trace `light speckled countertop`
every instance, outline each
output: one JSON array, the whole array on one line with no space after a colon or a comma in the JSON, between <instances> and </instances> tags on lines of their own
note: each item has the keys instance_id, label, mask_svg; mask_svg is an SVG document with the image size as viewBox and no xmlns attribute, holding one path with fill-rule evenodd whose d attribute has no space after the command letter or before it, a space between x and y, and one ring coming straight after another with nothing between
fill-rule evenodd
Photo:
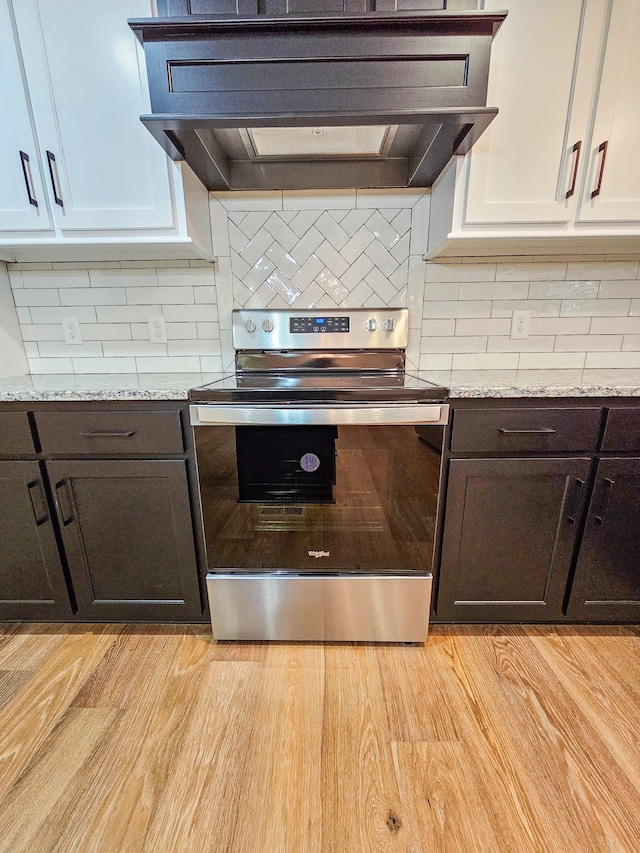
<instances>
[{"instance_id":1,"label":"light speckled countertop","mask_svg":"<svg viewBox=\"0 0 640 853\"><path fill-rule=\"evenodd\" d=\"M420 377L449 388L451 398L482 398L623 397L640 396L640 369L588 369L590 370L486 371L422 372ZM221 378L219 374L181 373L161 374L80 374L34 375L0 379L0 402L159 400L187 400L189 389Z\"/></svg>"}]
</instances>

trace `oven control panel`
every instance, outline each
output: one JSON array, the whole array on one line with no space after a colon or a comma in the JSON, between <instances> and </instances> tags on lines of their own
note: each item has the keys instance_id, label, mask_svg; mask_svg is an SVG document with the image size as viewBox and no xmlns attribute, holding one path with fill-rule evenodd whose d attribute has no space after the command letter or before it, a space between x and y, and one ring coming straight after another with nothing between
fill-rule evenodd
<instances>
[{"instance_id":1,"label":"oven control panel","mask_svg":"<svg viewBox=\"0 0 640 853\"><path fill-rule=\"evenodd\" d=\"M233 310L232 315L233 347L237 350L357 349L406 349L408 337L408 309L381 308L377 309L340 309L327 311L247 310Z\"/></svg>"}]
</instances>

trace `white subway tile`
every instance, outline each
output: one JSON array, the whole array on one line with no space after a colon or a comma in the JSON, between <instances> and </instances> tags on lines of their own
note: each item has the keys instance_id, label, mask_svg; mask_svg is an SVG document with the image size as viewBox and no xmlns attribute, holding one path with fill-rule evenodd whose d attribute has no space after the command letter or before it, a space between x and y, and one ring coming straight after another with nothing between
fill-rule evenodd
<instances>
[{"instance_id":1,"label":"white subway tile","mask_svg":"<svg viewBox=\"0 0 640 853\"><path fill-rule=\"evenodd\" d=\"M633 335L625 335L623 339L622 351L640 351L640 334Z\"/></svg>"},{"instance_id":2,"label":"white subway tile","mask_svg":"<svg viewBox=\"0 0 640 853\"><path fill-rule=\"evenodd\" d=\"M89 271L90 284L92 288L121 288L145 286L146 287L158 287L158 278L156 268L145 268L138 269L133 268L121 269L93 269Z\"/></svg>"},{"instance_id":3,"label":"white subway tile","mask_svg":"<svg viewBox=\"0 0 640 853\"><path fill-rule=\"evenodd\" d=\"M364 251L367 256L385 276L391 275L396 269L398 265L398 261L387 250L378 240L374 240Z\"/></svg>"},{"instance_id":4,"label":"white subway tile","mask_svg":"<svg viewBox=\"0 0 640 853\"><path fill-rule=\"evenodd\" d=\"M497 300L493 302L491 312L492 317L511 317L514 310L526 310L531 312L532 317L558 317L560 313L561 304L560 300L530 300Z\"/></svg>"},{"instance_id":5,"label":"white subway tile","mask_svg":"<svg viewBox=\"0 0 640 853\"><path fill-rule=\"evenodd\" d=\"M13 296L16 307L33 307L60 306L59 294L57 289L25 289L13 291Z\"/></svg>"},{"instance_id":6,"label":"white subway tile","mask_svg":"<svg viewBox=\"0 0 640 853\"><path fill-rule=\"evenodd\" d=\"M353 234L341 250L341 255L348 264L352 264L367 248L376 238L367 227L364 225Z\"/></svg>"},{"instance_id":7,"label":"white subway tile","mask_svg":"<svg viewBox=\"0 0 640 853\"><path fill-rule=\"evenodd\" d=\"M434 320L428 319L422 321L421 330L422 336L431 337L438 337L453 336L455 333L456 323L456 319L444 319Z\"/></svg>"},{"instance_id":8,"label":"white subway tile","mask_svg":"<svg viewBox=\"0 0 640 853\"><path fill-rule=\"evenodd\" d=\"M631 300L617 299L586 299L584 300L569 300L563 301L560 311L560 316L625 316L629 314Z\"/></svg>"},{"instance_id":9,"label":"white subway tile","mask_svg":"<svg viewBox=\"0 0 640 853\"><path fill-rule=\"evenodd\" d=\"M530 264L529 263L501 263L497 264L496 273L496 281L535 281L548 280L557 281L567 278L567 264L560 262L551 262ZM579 278L579 276L570 276L573 278Z\"/></svg>"},{"instance_id":10,"label":"white subway tile","mask_svg":"<svg viewBox=\"0 0 640 853\"><path fill-rule=\"evenodd\" d=\"M213 193L213 198L219 202L228 212L243 212L259 210L282 210L282 191L266 192L230 191L227 192L217 192Z\"/></svg>"},{"instance_id":11,"label":"white subway tile","mask_svg":"<svg viewBox=\"0 0 640 853\"><path fill-rule=\"evenodd\" d=\"M630 308L628 312L629 316L635 316L640 315L640 299L633 299L630 304ZM621 315L624 312L620 312Z\"/></svg>"},{"instance_id":12,"label":"white subway tile","mask_svg":"<svg viewBox=\"0 0 640 853\"><path fill-rule=\"evenodd\" d=\"M60 299L60 304L68 306L98 305L126 305L128 291L123 288L79 288L67 290L62 288L58 291Z\"/></svg>"},{"instance_id":13,"label":"white subway tile","mask_svg":"<svg viewBox=\"0 0 640 853\"><path fill-rule=\"evenodd\" d=\"M586 354L585 368L640 368L640 352L595 352Z\"/></svg>"},{"instance_id":14,"label":"white subway tile","mask_svg":"<svg viewBox=\"0 0 640 853\"><path fill-rule=\"evenodd\" d=\"M321 287L337 304L348 295L348 288L326 268L316 277L315 283Z\"/></svg>"},{"instance_id":15,"label":"white subway tile","mask_svg":"<svg viewBox=\"0 0 640 853\"><path fill-rule=\"evenodd\" d=\"M425 265L423 261L422 273L423 289L425 302L432 301L444 301L457 300L459 297L459 291L460 285L456 283L424 283Z\"/></svg>"},{"instance_id":16,"label":"white subway tile","mask_svg":"<svg viewBox=\"0 0 640 853\"><path fill-rule=\"evenodd\" d=\"M361 230L361 229L371 216L371 211L367 209L363 210L350 210L340 222L341 227L352 237Z\"/></svg>"},{"instance_id":17,"label":"white subway tile","mask_svg":"<svg viewBox=\"0 0 640 853\"><path fill-rule=\"evenodd\" d=\"M451 282L453 283L468 282L495 281L496 265L492 263L478 264L444 264L429 262L426 265L426 282Z\"/></svg>"},{"instance_id":18,"label":"white subway tile","mask_svg":"<svg viewBox=\"0 0 640 853\"><path fill-rule=\"evenodd\" d=\"M355 206L359 209L371 208L375 209L384 208L400 208L413 207L425 193L425 189L410 189L393 189L389 190L369 189L358 189L356 193L357 199Z\"/></svg>"},{"instance_id":19,"label":"white subway tile","mask_svg":"<svg viewBox=\"0 0 640 853\"><path fill-rule=\"evenodd\" d=\"M300 294L300 290L281 272L274 270L264 283L283 299L288 306L292 305Z\"/></svg>"},{"instance_id":20,"label":"white subway tile","mask_svg":"<svg viewBox=\"0 0 640 853\"><path fill-rule=\"evenodd\" d=\"M200 360L198 356L179 356L175 357L136 357L135 362L138 373L157 373L200 372L201 368L200 364Z\"/></svg>"},{"instance_id":21,"label":"white subway tile","mask_svg":"<svg viewBox=\"0 0 640 853\"><path fill-rule=\"evenodd\" d=\"M512 339L507 336L495 336L488 339L487 352L550 352L554 350L555 336L536 336L525 339Z\"/></svg>"},{"instance_id":22,"label":"white subway tile","mask_svg":"<svg viewBox=\"0 0 640 853\"><path fill-rule=\"evenodd\" d=\"M528 283L524 282L510 283L484 282L480 283L461 283L459 286L459 300L479 300L483 299L500 300L508 300L512 299L525 300L528 298Z\"/></svg>"},{"instance_id":23,"label":"white subway tile","mask_svg":"<svg viewBox=\"0 0 640 853\"><path fill-rule=\"evenodd\" d=\"M350 291L357 286L373 268L374 264L368 257L363 254L352 264L340 278L343 285ZM359 307L352 303L350 307Z\"/></svg>"},{"instance_id":24,"label":"white subway tile","mask_svg":"<svg viewBox=\"0 0 640 853\"><path fill-rule=\"evenodd\" d=\"M340 303L341 307L352 308L363 307L366 301L372 297L373 293L370 287L362 280Z\"/></svg>"},{"instance_id":25,"label":"white subway tile","mask_svg":"<svg viewBox=\"0 0 640 853\"><path fill-rule=\"evenodd\" d=\"M347 270L349 265L342 256L327 240L324 240L314 251L315 255L328 267L335 276L342 276Z\"/></svg>"},{"instance_id":26,"label":"white subway tile","mask_svg":"<svg viewBox=\"0 0 640 853\"><path fill-rule=\"evenodd\" d=\"M188 323L167 323L166 328L167 338L180 340L193 339L198 338L198 324L194 322Z\"/></svg>"},{"instance_id":27,"label":"white subway tile","mask_svg":"<svg viewBox=\"0 0 640 853\"><path fill-rule=\"evenodd\" d=\"M211 194L209 196L209 207L213 247L216 255L229 255L230 235L230 225L227 210L216 197Z\"/></svg>"},{"instance_id":28,"label":"white subway tile","mask_svg":"<svg viewBox=\"0 0 640 853\"><path fill-rule=\"evenodd\" d=\"M32 321L31 312L29 308L25 307L16 307L16 313L18 320L19 324L30 324Z\"/></svg>"},{"instance_id":29,"label":"white subway tile","mask_svg":"<svg viewBox=\"0 0 640 853\"><path fill-rule=\"evenodd\" d=\"M312 254L307 261L302 264L299 269L291 278L293 283L303 292L308 286L324 268L324 264L317 256Z\"/></svg>"},{"instance_id":30,"label":"white subway tile","mask_svg":"<svg viewBox=\"0 0 640 853\"><path fill-rule=\"evenodd\" d=\"M234 274L239 278L243 278L249 271L251 267L245 260L232 249L230 257L230 267ZM218 256L218 268L222 259Z\"/></svg>"},{"instance_id":31,"label":"white subway tile","mask_svg":"<svg viewBox=\"0 0 640 853\"><path fill-rule=\"evenodd\" d=\"M371 288L377 297L381 300L384 305L389 305L397 296L398 291L386 277L375 267L367 275L364 280Z\"/></svg>"},{"instance_id":32,"label":"white subway tile","mask_svg":"<svg viewBox=\"0 0 640 853\"><path fill-rule=\"evenodd\" d=\"M39 358L40 355L38 345L35 341L24 341L24 353L27 358Z\"/></svg>"},{"instance_id":33,"label":"white subway tile","mask_svg":"<svg viewBox=\"0 0 640 853\"><path fill-rule=\"evenodd\" d=\"M237 225L230 221L229 226L229 256L234 251L239 254L249 241L250 237L245 234Z\"/></svg>"},{"instance_id":34,"label":"white subway tile","mask_svg":"<svg viewBox=\"0 0 640 853\"><path fill-rule=\"evenodd\" d=\"M245 214L237 223L240 230L244 232L251 242L258 234L263 229L264 225L271 215L269 211L254 211ZM264 238L265 233L261 234Z\"/></svg>"},{"instance_id":35,"label":"white subway tile","mask_svg":"<svg viewBox=\"0 0 640 853\"><path fill-rule=\"evenodd\" d=\"M242 257L244 261L252 266L256 264L273 242L272 236L267 232L263 230L259 230L256 234L244 248L242 252Z\"/></svg>"},{"instance_id":36,"label":"white subway tile","mask_svg":"<svg viewBox=\"0 0 640 853\"><path fill-rule=\"evenodd\" d=\"M60 323L63 317L68 317L70 314L69 307L35 307L30 309L31 321L35 324ZM72 316L76 316L80 323L88 322L91 323L96 323L96 308L93 306L77 306L74 307Z\"/></svg>"},{"instance_id":37,"label":"white subway tile","mask_svg":"<svg viewBox=\"0 0 640 853\"><path fill-rule=\"evenodd\" d=\"M126 290L126 297L128 305L169 304L173 305L188 304L194 304L193 288L184 286L182 287L169 287L149 287L131 287Z\"/></svg>"},{"instance_id":38,"label":"white subway tile","mask_svg":"<svg viewBox=\"0 0 640 853\"><path fill-rule=\"evenodd\" d=\"M283 210L307 210L351 209L356 206L356 197L355 190L317 190L312 193L304 191L283 191Z\"/></svg>"},{"instance_id":39,"label":"white subway tile","mask_svg":"<svg viewBox=\"0 0 640 853\"><path fill-rule=\"evenodd\" d=\"M20 331L24 342L31 341L64 341L64 336L63 330L61 324L21 324ZM84 328L82 332L84 335Z\"/></svg>"},{"instance_id":40,"label":"white subway tile","mask_svg":"<svg viewBox=\"0 0 640 853\"><path fill-rule=\"evenodd\" d=\"M482 353L486 352L487 346L487 337L483 336L463 337L445 336L443 337L423 337L421 341L421 352L458 353Z\"/></svg>"},{"instance_id":41,"label":"white subway tile","mask_svg":"<svg viewBox=\"0 0 640 853\"><path fill-rule=\"evenodd\" d=\"M328 211L324 211L316 222L315 227L337 251L341 251L350 238L349 235L333 217Z\"/></svg>"},{"instance_id":42,"label":"white subway tile","mask_svg":"<svg viewBox=\"0 0 640 853\"><path fill-rule=\"evenodd\" d=\"M590 330L592 334L602 335L611 334L640 334L640 317L617 317L613 318L593 318L591 321L591 326Z\"/></svg>"},{"instance_id":43,"label":"white subway tile","mask_svg":"<svg viewBox=\"0 0 640 853\"><path fill-rule=\"evenodd\" d=\"M58 374L73 373L73 366L71 358L28 358L29 373L34 374Z\"/></svg>"},{"instance_id":44,"label":"white subway tile","mask_svg":"<svg viewBox=\"0 0 640 853\"><path fill-rule=\"evenodd\" d=\"M162 312L167 323L178 322L217 322L219 318L218 313L218 306L214 305L200 305L196 306L165 306Z\"/></svg>"},{"instance_id":45,"label":"white subway tile","mask_svg":"<svg viewBox=\"0 0 640 853\"><path fill-rule=\"evenodd\" d=\"M196 286L193 288L194 304L216 304L217 299L216 288L214 284L204 286Z\"/></svg>"},{"instance_id":46,"label":"white subway tile","mask_svg":"<svg viewBox=\"0 0 640 853\"><path fill-rule=\"evenodd\" d=\"M275 291L264 282L259 288L253 292L249 299L245 302L244 307L250 310L267 308L274 297Z\"/></svg>"},{"instance_id":47,"label":"white subway tile","mask_svg":"<svg viewBox=\"0 0 640 853\"><path fill-rule=\"evenodd\" d=\"M41 341L39 344L39 350L41 357L48 358L73 358L100 357L104 354L101 342L97 341L87 342L77 345L70 345L63 342Z\"/></svg>"},{"instance_id":48,"label":"white subway tile","mask_svg":"<svg viewBox=\"0 0 640 853\"><path fill-rule=\"evenodd\" d=\"M215 356L200 357L201 367L201 371L204 373L219 373L223 371L223 357L219 355Z\"/></svg>"},{"instance_id":49,"label":"white subway tile","mask_svg":"<svg viewBox=\"0 0 640 853\"><path fill-rule=\"evenodd\" d=\"M196 330L197 332L196 337L201 340L216 340L221 338L219 323L209 322L200 322L196 324ZM176 325L184 326L188 324L177 324ZM189 335L182 336L185 338L191 337Z\"/></svg>"},{"instance_id":50,"label":"white subway tile","mask_svg":"<svg viewBox=\"0 0 640 853\"><path fill-rule=\"evenodd\" d=\"M529 332L531 336L542 335L585 335L589 334L592 322L590 318L558 318L532 317L530 321Z\"/></svg>"},{"instance_id":51,"label":"white subway tile","mask_svg":"<svg viewBox=\"0 0 640 853\"><path fill-rule=\"evenodd\" d=\"M111 306L99 306L93 310L97 313L97 319L99 323L129 323L140 322L147 323L149 315L157 315L162 314L162 310L159 304L154 305L113 307ZM74 309L74 315L79 317L81 323L84 320L78 314L77 310ZM66 307L65 312L62 316L69 316L69 309ZM95 313L92 321L95 322Z\"/></svg>"},{"instance_id":52,"label":"white subway tile","mask_svg":"<svg viewBox=\"0 0 640 853\"><path fill-rule=\"evenodd\" d=\"M369 230L386 250L389 251L394 247L406 232L400 232L381 214L379 210L375 210L367 221L366 226Z\"/></svg>"},{"instance_id":53,"label":"white subway tile","mask_svg":"<svg viewBox=\"0 0 640 853\"><path fill-rule=\"evenodd\" d=\"M57 288L62 287L66 288L85 287L89 287L89 275L86 269L81 270L65 271L56 270L46 271L22 271L21 275L24 288Z\"/></svg>"},{"instance_id":54,"label":"white subway tile","mask_svg":"<svg viewBox=\"0 0 640 853\"><path fill-rule=\"evenodd\" d=\"M452 370L513 370L517 368L520 355L517 354L485 353L475 353L471 354L457 354L453 355Z\"/></svg>"},{"instance_id":55,"label":"white subway tile","mask_svg":"<svg viewBox=\"0 0 640 853\"><path fill-rule=\"evenodd\" d=\"M167 345L162 343L153 343L149 341L106 341L102 344L105 357L140 356L166 356L168 352Z\"/></svg>"},{"instance_id":56,"label":"white subway tile","mask_svg":"<svg viewBox=\"0 0 640 853\"><path fill-rule=\"evenodd\" d=\"M427 251L428 231L430 213L431 193L424 193L412 208L411 213L411 221L410 254L423 256Z\"/></svg>"},{"instance_id":57,"label":"white subway tile","mask_svg":"<svg viewBox=\"0 0 640 853\"><path fill-rule=\"evenodd\" d=\"M425 354L421 354L419 360L419 368L421 371L430 370L439 370L448 371L452 369L453 357L451 354L441 354L427 353Z\"/></svg>"},{"instance_id":58,"label":"white subway tile","mask_svg":"<svg viewBox=\"0 0 640 853\"><path fill-rule=\"evenodd\" d=\"M562 351L620 351L622 344L622 335L597 335L592 334L583 336L578 335L568 336L558 336L556 340L555 350L559 352Z\"/></svg>"},{"instance_id":59,"label":"white subway tile","mask_svg":"<svg viewBox=\"0 0 640 853\"><path fill-rule=\"evenodd\" d=\"M81 335L83 339L87 341L100 340L104 341L115 340L130 340L132 337L131 325L128 323L85 323L81 325ZM145 328L149 328L145 323Z\"/></svg>"},{"instance_id":60,"label":"white subway tile","mask_svg":"<svg viewBox=\"0 0 640 853\"><path fill-rule=\"evenodd\" d=\"M192 287L212 286L215 284L215 280L213 264L209 264L207 268L167 269L158 269L158 285L161 287Z\"/></svg>"},{"instance_id":61,"label":"white subway tile","mask_svg":"<svg viewBox=\"0 0 640 853\"><path fill-rule=\"evenodd\" d=\"M574 299L597 298L599 290L599 281L579 281L569 280L567 281L557 281L531 282L529 289L529 299Z\"/></svg>"},{"instance_id":62,"label":"white subway tile","mask_svg":"<svg viewBox=\"0 0 640 853\"><path fill-rule=\"evenodd\" d=\"M10 285L12 289L22 289L24 286L21 271L15 271L11 269L8 269L8 273L9 277Z\"/></svg>"},{"instance_id":63,"label":"white subway tile","mask_svg":"<svg viewBox=\"0 0 640 853\"><path fill-rule=\"evenodd\" d=\"M389 277L389 279L398 290L408 285L409 271L409 258L407 257ZM421 291L423 290L424 284L423 280L424 270L422 264L421 271L422 278L421 287Z\"/></svg>"},{"instance_id":64,"label":"white subway tile","mask_svg":"<svg viewBox=\"0 0 640 853\"><path fill-rule=\"evenodd\" d=\"M278 243L274 242L265 253L265 257L274 264L276 268L284 272L290 279L300 268L300 263L291 255Z\"/></svg>"},{"instance_id":65,"label":"white subway tile","mask_svg":"<svg viewBox=\"0 0 640 853\"><path fill-rule=\"evenodd\" d=\"M640 281L636 280L613 280L601 282L598 296L601 298L640 298Z\"/></svg>"},{"instance_id":66,"label":"white subway tile","mask_svg":"<svg viewBox=\"0 0 640 853\"><path fill-rule=\"evenodd\" d=\"M326 310L330 310L334 309L338 307L328 294L324 294L317 302L314 307L318 309Z\"/></svg>"},{"instance_id":67,"label":"white subway tile","mask_svg":"<svg viewBox=\"0 0 640 853\"><path fill-rule=\"evenodd\" d=\"M296 245L289 252L299 264L304 264L308 259L318 248L324 241L323 235L313 226L304 235Z\"/></svg>"},{"instance_id":68,"label":"white subway tile","mask_svg":"<svg viewBox=\"0 0 640 853\"><path fill-rule=\"evenodd\" d=\"M301 211L288 211L294 214L288 223L289 227L294 231L299 238L303 237L321 216L320 212L316 210L305 210Z\"/></svg>"},{"instance_id":69,"label":"white subway tile","mask_svg":"<svg viewBox=\"0 0 640 853\"><path fill-rule=\"evenodd\" d=\"M213 341L203 340L186 340L169 341L168 346L168 353L170 357L183 356L215 356L221 354L220 343L218 340Z\"/></svg>"},{"instance_id":70,"label":"white subway tile","mask_svg":"<svg viewBox=\"0 0 640 853\"><path fill-rule=\"evenodd\" d=\"M455 321L455 334L463 336L482 335L509 335L511 323L509 319L466 319L460 318Z\"/></svg>"},{"instance_id":71,"label":"white subway tile","mask_svg":"<svg viewBox=\"0 0 640 853\"><path fill-rule=\"evenodd\" d=\"M296 302L296 306L303 310L314 308L326 294L322 287L316 282L312 282L301 294Z\"/></svg>"},{"instance_id":72,"label":"white subway tile","mask_svg":"<svg viewBox=\"0 0 640 853\"><path fill-rule=\"evenodd\" d=\"M135 359L130 357L112 358L92 358L79 359L73 359L73 368L75 373L87 374L128 373L136 373L136 366Z\"/></svg>"},{"instance_id":73,"label":"white subway tile","mask_svg":"<svg viewBox=\"0 0 640 853\"><path fill-rule=\"evenodd\" d=\"M491 301L475 302L447 301L425 301L424 305L423 314L423 318L487 318L491 316L492 305Z\"/></svg>"},{"instance_id":74,"label":"white subway tile","mask_svg":"<svg viewBox=\"0 0 640 853\"><path fill-rule=\"evenodd\" d=\"M287 251L297 244L299 238L295 232L288 226L278 214L273 212L262 227Z\"/></svg>"},{"instance_id":75,"label":"white subway tile","mask_svg":"<svg viewBox=\"0 0 640 853\"><path fill-rule=\"evenodd\" d=\"M551 353L520 353L518 368L524 370L539 369L537 370L550 369L576 369L584 367L585 357L585 353L562 353L555 352Z\"/></svg>"},{"instance_id":76,"label":"white subway tile","mask_svg":"<svg viewBox=\"0 0 640 853\"><path fill-rule=\"evenodd\" d=\"M623 262L583 263L569 263L566 278L577 280L583 279L596 280L609 280L636 279L639 265L637 261L621 261Z\"/></svg>"},{"instance_id":77,"label":"white subway tile","mask_svg":"<svg viewBox=\"0 0 640 853\"><path fill-rule=\"evenodd\" d=\"M131 338L134 340L149 340L149 329L148 322L143 323L133 323L129 324L131 329ZM121 325L126 325L124 324L118 324Z\"/></svg>"},{"instance_id":78,"label":"white subway tile","mask_svg":"<svg viewBox=\"0 0 640 853\"><path fill-rule=\"evenodd\" d=\"M408 233L401 237L395 245L389 250L391 254L399 264L406 260L409 256L410 250L410 234Z\"/></svg>"}]
</instances>

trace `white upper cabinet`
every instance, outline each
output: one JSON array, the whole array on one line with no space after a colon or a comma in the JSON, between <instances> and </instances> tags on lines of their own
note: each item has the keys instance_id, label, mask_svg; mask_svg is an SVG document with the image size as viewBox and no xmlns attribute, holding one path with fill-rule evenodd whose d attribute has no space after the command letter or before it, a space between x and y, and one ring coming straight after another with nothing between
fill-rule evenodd
<instances>
[{"instance_id":1,"label":"white upper cabinet","mask_svg":"<svg viewBox=\"0 0 640 853\"><path fill-rule=\"evenodd\" d=\"M151 15L150 0L113 0L88 6L85 0L0 0L1 14L15 25L0 35L12 50L0 62L17 66L3 90L20 122L31 128L31 138L20 144L12 127L10 140L3 140L2 172L8 171L8 161L18 160L17 177L13 174L7 203L4 188L0 192L0 210L15 204L12 200L20 188L29 208L33 207L26 192L19 151L30 146L29 163L34 196L45 195L55 228L56 243L48 244L55 259L55 248L76 246L80 255L89 244L125 243L134 256L136 243L145 246L144 255L163 257L163 242L175 256L207 256L211 249L202 222L199 229L204 245L196 245L188 231L190 218L184 209L189 200L182 184L182 169L171 162L140 121L139 116L149 110L144 55L127 23L127 18ZM31 229L19 217L4 216L1 228L12 233L8 241ZM29 242L14 240L23 260ZM201 197L198 202L199 213L206 207ZM46 256L46 244L37 257ZM26 86L19 87L23 73ZM197 184L191 191L198 194Z\"/></svg>"},{"instance_id":2,"label":"white upper cabinet","mask_svg":"<svg viewBox=\"0 0 640 853\"><path fill-rule=\"evenodd\" d=\"M12 18L6 3L0 2L0 112L3 117L3 128L0 134L0 231L18 230L25 232L52 231L53 227L50 216L47 199L43 187L40 169L38 149L25 90L19 51L17 46Z\"/></svg>"},{"instance_id":3,"label":"white upper cabinet","mask_svg":"<svg viewBox=\"0 0 640 853\"><path fill-rule=\"evenodd\" d=\"M493 42L487 103L499 107L499 114L466 157L455 157L433 187L428 256L626 251L637 251L637 238L640 234L640 107L640 53L635 49L634 37L640 30L640 1L629 0L486 0L484 8L508 9L508 16Z\"/></svg>"}]
</instances>

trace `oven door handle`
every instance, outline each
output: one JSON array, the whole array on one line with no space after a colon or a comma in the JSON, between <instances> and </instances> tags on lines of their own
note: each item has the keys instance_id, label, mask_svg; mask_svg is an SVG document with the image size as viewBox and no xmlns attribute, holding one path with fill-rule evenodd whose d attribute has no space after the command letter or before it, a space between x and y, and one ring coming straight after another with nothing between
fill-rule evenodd
<instances>
[{"instance_id":1,"label":"oven door handle","mask_svg":"<svg viewBox=\"0 0 640 853\"><path fill-rule=\"evenodd\" d=\"M445 404L428 404L402 403L382 405L371 404L331 405L248 405L211 403L207 404L191 404L190 409L190 421L193 426L237 425L322 425L359 424L366 425L389 424L420 424L447 425L449 415L449 406Z\"/></svg>"}]
</instances>

